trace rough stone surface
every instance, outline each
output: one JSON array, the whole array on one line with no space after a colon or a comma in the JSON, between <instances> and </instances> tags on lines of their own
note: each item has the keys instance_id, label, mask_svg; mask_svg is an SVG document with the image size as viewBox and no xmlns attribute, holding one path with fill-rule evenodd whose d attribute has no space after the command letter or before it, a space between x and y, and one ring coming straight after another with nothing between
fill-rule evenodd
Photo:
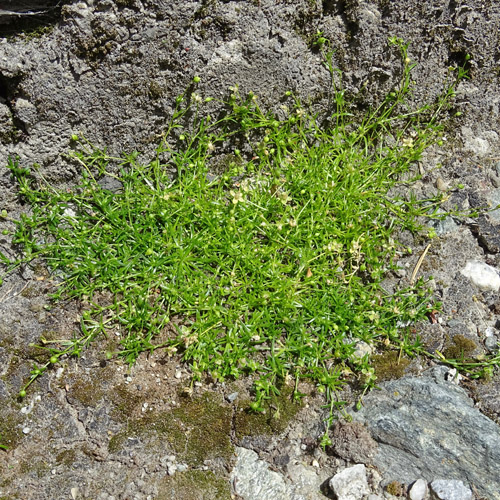
<instances>
[{"instance_id":1,"label":"rough stone surface","mask_svg":"<svg viewBox=\"0 0 500 500\"><path fill-rule=\"evenodd\" d=\"M366 495L370 494L370 490L368 486L365 465L359 464L352 467L347 468L335 475L329 482L329 486L331 490L335 495L338 500L361 500Z\"/></svg>"},{"instance_id":2,"label":"rough stone surface","mask_svg":"<svg viewBox=\"0 0 500 500\"><path fill-rule=\"evenodd\" d=\"M370 434L364 426L357 422L350 422L338 421L334 426L331 435L332 445L328 448L328 452L333 454L345 460L357 463L369 464L376 452L377 448L377 444L373 439Z\"/></svg>"},{"instance_id":3,"label":"rough stone surface","mask_svg":"<svg viewBox=\"0 0 500 500\"><path fill-rule=\"evenodd\" d=\"M444 380L447 370L444 366L428 370L421 378L405 378L380 384L381 389L366 396L362 410L353 414L354 420L364 422L379 445L379 450L373 461L384 477L384 483L396 480L409 485L417 476L431 482L438 471L441 477L467 481L490 500L499 499L500 474L497 465L500 460L500 429L495 423L480 413L463 389Z\"/></svg>"},{"instance_id":4,"label":"rough stone surface","mask_svg":"<svg viewBox=\"0 0 500 500\"><path fill-rule=\"evenodd\" d=\"M254 451L239 447L236 449L237 457L237 462L231 474L234 490L237 494L246 500L250 500L256 498L274 498L277 500L284 500L289 498L289 491L282 477L274 471L269 470L268 464L259 459L258 455Z\"/></svg>"},{"instance_id":5,"label":"rough stone surface","mask_svg":"<svg viewBox=\"0 0 500 500\"><path fill-rule=\"evenodd\" d=\"M8 156L19 156L22 167L38 163L46 180L70 188L81 172L64 154L72 149L71 134L82 132L90 141L114 154L138 150L144 162L152 158L159 138L172 111L175 96L184 91L194 75L200 75L199 94L219 99L229 94L227 87L239 83L243 93L253 89L263 109L277 111L284 91L290 89L321 111L330 102L329 76L311 42L318 29L332 40L335 66L342 70L346 99L355 99L355 111L374 106L400 82L401 62L397 51L387 47L388 36L399 36L410 42L409 57L418 64L412 76L416 83L412 98L416 104L432 101L442 90L449 66L468 65L470 79L461 83L443 131L443 147L430 148L422 157L417 168L422 177L414 187L417 198L435 194L437 185L448 188L444 210L500 205L500 174L498 54L500 3L490 1L388 0L245 0L241 1L101 0L3 0L0 7L0 164L6 164ZM179 360L166 361L159 351L141 359L129 374L104 360L100 348L86 350L78 360L65 360L63 371L53 370L32 386L22 411L16 394L29 377L34 353L27 347L49 333L61 339L77 330L81 311L77 303L54 307L49 300L50 287L34 269L26 268L5 279L0 289L0 431L9 451L0 453L0 498L67 498L78 491L78 497L108 500L131 498L229 500L230 459L218 456L192 470L184 457L186 432L168 428L166 422L187 405L177 396L186 380L176 379ZM472 259L500 269L496 230L500 217L500 209L487 215L491 226L456 217L434 225L436 234L418 275L433 278L435 297L444 304L437 322L415 326L428 351L442 350L448 338L460 333L483 345L485 328L496 326L500 312L497 292L480 290L459 272ZM286 436L254 436L263 460L277 467L276 483L301 500L319 484L346 465L341 457L327 456L316 446L324 430L320 399L309 398L310 408L299 415ZM480 410L500 423L500 376L495 372L488 383L466 382ZM440 419L431 420L424 432L418 419L405 420L407 435L450 446L448 431ZM250 398L250 382L233 389L215 388L224 403L224 443L234 442L229 410L242 398ZM448 476L476 485L473 477L494 448L478 453L470 466L454 456L444 466ZM401 241L414 252L400 261L403 272L389 285L394 289L408 286L408 277L427 243L404 234ZM14 219L24 210L7 169L0 171L0 206ZM399 462L398 474L409 482L419 477L410 453L405 453L406 465ZM500 490L494 470L482 484L489 500ZM444 398L441 411L434 404L434 415L452 411L448 398L435 388L421 393ZM0 235L0 251L14 255L8 236ZM464 455L478 435L456 436L457 441L467 440ZM14 229L10 220L0 217L0 231ZM119 190L121 185L104 180L106 189ZM140 431L140 419L147 419L148 435ZM374 495L383 496L376 480L371 486ZM391 476L391 469L383 468L383 485ZM427 401L417 398L419 409L427 408ZM383 415L373 412L374 427ZM449 389L454 404L458 388ZM191 436L197 428L187 423ZM207 486L207 477L219 480ZM474 408L478 423L485 423ZM152 432L167 426L167 433ZM213 101L210 113L219 111Z\"/></svg>"},{"instance_id":6,"label":"rough stone surface","mask_svg":"<svg viewBox=\"0 0 500 500\"><path fill-rule=\"evenodd\" d=\"M433 480L430 485L433 497L439 500L472 500L473 496L470 488L464 485L462 481L454 480Z\"/></svg>"},{"instance_id":7,"label":"rough stone surface","mask_svg":"<svg viewBox=\"0 0 500 500\"><path fill-rule=\"evenodd\" d=\"M269 469L269 465L264 461L259 459L258 455L254 451L243 448L236 447L237 462L231 473L231 479L235 493L245 500L263 499L282 500L319 500L323 497L320 492L320 486L321 482L316 474L308 468L298 465L288 471L293 483L292 487L286 483L281 475Z\"/></svg>"}]
</instances>

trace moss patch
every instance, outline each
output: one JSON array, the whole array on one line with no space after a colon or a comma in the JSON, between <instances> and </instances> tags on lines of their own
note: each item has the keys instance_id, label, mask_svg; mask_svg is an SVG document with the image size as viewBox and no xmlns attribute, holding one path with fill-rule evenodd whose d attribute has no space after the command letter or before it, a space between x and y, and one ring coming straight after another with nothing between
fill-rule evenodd
<instances>
[{"instance_id":1,"label":"moss patch","mask_svg":"<svg viewBox=\"0 0 500 500\"><path fill-rule=\"evenodd\" d=\"M188 401L179 408L175 409L162 421L158 423L157 428L171 444L179 456L190 465L198 466L203 464L205 460L221 459L229 460L234 451L230 441L231 425L231 409L220 405L215 395L207 393L201 397Z\"/></svg>"},{"instance_id":2,"label":"moss patch","mask_svg":"<svg viewBox=\"0 0 500 500\"><path fill-rule=\"evenodd\" d=\"M250 401L241 401L236 410L235 423L235 428L236 436L240 439L245 436L268 435L283 432L291 420L301 408L301 404L293 401L293 387L283 386L280 390L280 395L274 397L264 403L265 412L261 413L256 413L249 410Z\"/></svg>"},{"instance_id":3,"label":"moss patch","mask_svg":"<svg viewBox=\"0 0 500 500\"><path fill-rule=\"evenodd\" d=\"M121 450L128 436L135 435L151 435L153 444L160 440L164 447L165 441L180 460L192 466L202 466L206 460L216 460L229 461L233 453L233 448L230 440L232 415L230 408L222 405L217 396L208 393L198 398L185 400L182 406L171 411L165 412L149 413L139 418L129 419L127 428L113 436L108 445L109 452L116 452ZM132 407L127 409L126 403L124 399L118 409L120 415L133 414L133 408L138 405L133 402Z\"/></svg>"},{"instance_id":4,"label":"moss patch","mask_svg":"<svg viewBox=\"0 0 500 500\"><path fill-rule=\"evenodd\" d=\"M382 381L401 378L404 374L405 369L407 368L410 362L407 358L400 358L398 351L388 351L380 355L373 356L372 361L378 381Z\"/></svg>"},{"instance_id":5,"label":"moss patch","mask_svg":"<svg viewBox=\"0 0 500 500\"><path fill-rule=\"evenodd\" d=\"M476 343L463 335L459 334L454 336L452 340L452 344L448 345L443 351L444 356L449 359L462 359L470 356L477 347Z\"/></svg>"},{"instance_id":6,"label":"moss patch","mask_svg":"<svg viewBox=\"0 0 500 500\"><path fill-rule=\"evenodd\" d=\"M15 413L9 408L4 405L0 409L0 444L8 447L8 450L12 450L17 447L22 437L22 434L20 430L21 419L19 415Z\"/></svg>"},{"instance_id":7,"label":"moss patch","mask_svg":"<svg viewBox=\"0 0 500 500\"><path fill-rule=\"evenodd\" d=\"M164 478L159 485L157 500L176 500L180 499L191 500L228 500L232 499L229 483L221 478L217 478L212 471L194 471L177 473L173 476Z\"/></svg>"},{"instance_id":8,"label":"moss patch","mask_svg":"<svg viewBox=\"0 0 500 500\"><path fill-rule=\"evenodd\" d=\"M64 465L67 467L69 467L75 462L76 458L76 451L73 449L66 449L57 454L56 459L56 463L59 465Z\"/></svg>"}]
</instances>

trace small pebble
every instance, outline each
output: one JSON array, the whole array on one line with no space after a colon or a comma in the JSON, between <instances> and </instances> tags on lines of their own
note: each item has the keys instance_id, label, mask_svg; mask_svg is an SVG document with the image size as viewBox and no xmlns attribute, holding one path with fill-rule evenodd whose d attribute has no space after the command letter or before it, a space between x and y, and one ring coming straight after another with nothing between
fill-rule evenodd
<instances>
[{"instance_id":1,"label":"small pebble","mask_svg":"<svg viewBox=\"0 0 500 500\"><path fill-rule=\"evenodd\" d=\"M496 269L482 262L473 261L469 261L464 268L460 271L462 275L468 278L479 288L484 291L492 291L497 292L500 288L500 277Z\"/></svg>"},{"instance_id":2,"label":"small pebble","mask_svg":"<svg viewBox=\"0 0 500 500\"><path fill-rule=\"evenodd\" d=\"M409 493L409 500L423 500L426 498L428 491L427 482L423 479L419 478L411 487Z\"/></svg>"},{"instance_id":3,"label":"small pebble","mask_svg":"<svg viewBox=\"0 0 500 500\"><path fill-rule=\"evenodd\" d=\"M497 330L494 328L490 326L485 329L484 334L487 337L494 337L496 334Z\"/></svg>"},{"instance_id":4,"label":"small pebble","mask_svg":"<svg viewBox=\"0 0 500 500\"><path fill-rule=\"evenodd\" d=\"M231 403L237 399L239 393L238 392L234 392L226 396L226 400Z\"/></svg>"},{"instance_id":5,"label":"small pebble","mask_svg":"<svg viewBox=\"0 0 500 500\"><path fill-rule=\"evenodd\" d=\"M24 427L22 430L22 432L26 435L30 433L31 431L32 430L28 427Z\"/></svg>"},{"instance_id":6,"label":"small pebble","mask_svg":"<svg viewBox=\"0 0 500 500\"><path fill-rule=\"evenodd\" d=\"M446 182L440 177L438 177L436 181L436 186L439 191L446 191L448 188L448 186Z\"/></svg>"}]
</instances>

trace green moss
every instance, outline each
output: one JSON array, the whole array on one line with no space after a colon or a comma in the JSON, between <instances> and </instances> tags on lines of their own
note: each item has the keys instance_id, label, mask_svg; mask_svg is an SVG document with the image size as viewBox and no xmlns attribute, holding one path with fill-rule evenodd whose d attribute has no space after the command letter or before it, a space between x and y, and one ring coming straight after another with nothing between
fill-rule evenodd
<instances>
[{"instance_id":1,"label":"green moss","mask_svg":"<svg viewBox=\"0 0 500 500\"><path fill-rule=\"evenodd\" d=\"M280 395L274 397L270 400L264 403L264 413L257 413L253 412L249 409L250 401L241 401L236 410L235 421L235 430L236 436L240 439L245 436L265 435L269 435L283 432L291 420L301 408L301 404L293 401L293 387L284 386L280 388Z\"/></svg>"},{"instance_id":2,"label":"green moss","mask_svg":"<svg viewBox=\"0 0 500 500\"><path fill-rule=\"evenodd\" d=\"M18 414L13 412L13 410L5 405L1 405L0 410L0 444L6 446L10 452L17 447L22 438L22 434L20 430L21 418Z\"/></svg>"},{"instance_id":3,"label":"green moss","mask_svg":"<svg viewBox=\"0 0 500 500\"><path fill-rule=\"evenodd\" d=\"M472 353L477 347L476 343L463 335L459 334L453 337L452 341L453 343L449 345L443 350L443 354L446 358L451 359L462 359L471 355Z\"/></svg>"},{"instance_id":4,"label":"green moss","mask_svg":"<svg viewBox=\"0 0 500 500\"><path fill-rule=\"evenodd\" d=\"M99 400L103 398L103 392L99 388L97 384L92 383L92 381L79 379L76 383L72 384L68 392L68 396L77 400L85 406L94 407Z\"/></svg>"},{"instance_id":5,"label":"green moss","mask_svg":"<svg viewBox=\"0 0 500 500\"><path fill-rule=\"evenodd\" d=\"M120 7L128 7L130 8L135 6L135 0L115 0L116 5Z\"/></svg>"},{"instance_id":6,"label":"green moss","mask_svg":"<svg viewBox=\"0 0 500 500\"><path fill-rule=\"evenodd\" d=\"M402 496L404 493L404 486L400 483L397 481L393 481L386 486L386 491L390 494L396 496Z\"/></svg>"},{"instance_id":7,"label":"green moss","mask_svg":"<svg viewBox=\"0 0 500 500\"><path fill-rule=\"evenodd\" d=\"M127 431L122 431L112 436L108 444L108 451L111 453L116 453L123 449L125 443L127 439L129 432Z\"/></svg>"},{"instance_id":8,"label":"green moss","mask_svg":"<svg viewBox=\"0 0 500 500\"><path fill-rule=\"evenodd\" d=\"M242 159L232 154L227 154L218 156L211 165L211 169L215 174L221 175L226 173L230 174L234 174L233 170L238 167L242 165Z\"/></svg>"},{"instance_id":9,"label":"green moss","mask_svg":"<svg viewBox=\"0 0 500 500\"><path fill-rule=\"evenodd\" d=\"M128 385L122 384L114 388L113 392L110 395L111 400L114 404L113 417L120 421L129 421L140 420L140 413L141 405L147 400L147 395L129 390Z\"/></svg>"},{"instance_id":10,"label":"green moss","mask_svg":"<svg viewBox=\"0 0 500 500\"><path fill-rule=\"evenodd\" d=\"M23 474L28 474L32 476L36 476L37 478L41 478L49 474L50 470L50 465L45 461L44 457L38 456L31 458L28 460L21 462L20 467L20 472Z\"/></svg>"},{"instance_id":11,"label":"green moss","mask_svg":"<svg viewBox=\"0 0 500 500\"><path fill-rule=\"evenodd\" d=\"M152 439L152 443L168 444L173 453L181 460L192 466L201 466L206 460L221 459L229 461L234 451L230 441L232 416L230 408L221 404L217 396L208 393L198 398L185 400L182 406L171 411L165 412L148 413L138 418L130 418L137 413L133 411L139 403L139 409L142 403L129 394L129 400L122 389L120 398L121 402L116 410L122 421L128 420L127 428L113 436L108 445L108 450L114 453L122 449L127 437L133 435L149 435Z\"/></svg>"},{"instance_id":12,"label":"green moss","mask_svg":"<svg viewBox=\"0 0 500 500\"><path fill-rule=\"evenodd\" d=\"M150 81L149 86L148 94L151 98L155 99L159 99L164 94L164 90L162 86L155 81Z\"/></svg>"},{"instance_id":13,"label":"green moss","mask_svg":"<svg viewBox=\"0 0 500 500\"><path fill-rule=\"evenodd\" d=\"M204 471L195 470L174 474L176 475L169 477L165 477L159 484L159 488L157 500L176 500L180 499L191 500L230 500L232 497L229 483L226 480L216 477L212 471Z\"/></svg>"},{"instance_id":14,"label":"green moss","mask_svg":"<svg viewBox=\"0 0 500 500\"><path fill-rule=\"evenodd\" d=\"M47 35L51 34L54 30L54 25L42 25L30 30L26 31L20 36L24 42L28 42L32 40L39 39Z\"/></svg>"},{"instance_id":15,"label":"green moss","mask_svg":"<svg viewBox=\"0 0 500 500\"><path fill-rule=\"evenodd\" d=\"M26 298L32 298L36 297L40 295L40 292L36 286L28 286L21 291L20 295Z\"/></svg>"},{"instance_id":16,"label":"green moss","mask_svg":"<svg viewBox=\"0 0 500 500\"><path fill-rule=\"evenodd\" d=\"M399 352L395 351L388 351L380 355L376 355L372 357L372 366L374 367L378 382L381 381L400 378L404 375L404 371L408 366L411 361L406 358L400 358Z\"/></svg>"},{"instance_id":17,"label":"green moss","mask_svg":"<svg viewBox=\"0 0 500 500\"><path fill-rule=\"evenodd\" d=\"M206 393L202 397L188 401L179 408L175 409L163 422L159 422L158 431L162 433L166 439L170 441L177 454L190 465L198 466L203 464L205 460L220 459L229 460L234 452L230 441L232 413L230 408L221 406L216 396L210 393Z\"/></svg>"},{"instance_id":18,"label":"green moss","mask_svg":"<svg viewBox=\"0 0 500 500\"><path fill-rule=\"evenodd\" d=\"M76 458L76 453L74 449L68 449L60 452L56 457L56 463L59 465L64 465L68 467L69 466L73 464Z\"/></svg>"}]
</instances>

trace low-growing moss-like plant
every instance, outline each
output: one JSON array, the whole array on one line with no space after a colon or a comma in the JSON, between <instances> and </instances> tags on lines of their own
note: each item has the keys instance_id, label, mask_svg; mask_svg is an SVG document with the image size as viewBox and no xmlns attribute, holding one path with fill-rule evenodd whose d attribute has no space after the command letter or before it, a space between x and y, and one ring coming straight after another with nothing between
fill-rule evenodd
<instances>
[{"instance_id":1,"label":"low-growing moss-like plant","mask_svg":"<svg viewBox=\"0 0 500 500\"><path fill-rule=\"evenodd\" d=\"M391 346L408 355L424 352L419 339L400 326L421 320L436 307L422 281L389 295L380 285L398 253L410 251L397 242L398 231L422 231L422 217L437 217L442 195L423 200L408 194L398 194L402 174L409 173L427 147L439 140L439 119L465 74L461 68L436 102L413 110L408 103L413 65L408 60L407 45L397 38L390 42L400 50L403 62L401 83L360 120L352 114L325 39L321 45L326 65L332 76L332 105L327 119L309 110L293 93L287 91L279 116L262 110L254 93L242 97L236 85L228 99L220 102L221 113L217 119L203 113L204 99L195 91L199 78L176 101L176 107L152 161L142 165L137 152L116 158L88 143L82 136L73 138L77 149L72 156L82 168L81 182L71 190L57 189L45 181L41 172L22 167L13 159L8 166L18 182L20 195L32 208L17 221L13 240L24 252L15 262L3 257L7 270L42 257L59 281L54 299L82 299L88 306L81 319L81 333L71 340L46 345L50 358L42 366L35 366L25 388L64 355L78 355L88 344L113 328L122 331L121 347L114 353L133 363L141 353L161 349L190 363L193 382L207 375L218 382L251 374L256 378L253 411L264 411L263 401L279 393L279 384L310 380L324 393L333 412L337 388L350 378L358 377L365 391L374 386L376 378L368 357L355 356L356 343ZM235 159L214 173L219 154ZM102 178L114 179L115 188L108 190Z\"/></svg>"}]
</instances>

